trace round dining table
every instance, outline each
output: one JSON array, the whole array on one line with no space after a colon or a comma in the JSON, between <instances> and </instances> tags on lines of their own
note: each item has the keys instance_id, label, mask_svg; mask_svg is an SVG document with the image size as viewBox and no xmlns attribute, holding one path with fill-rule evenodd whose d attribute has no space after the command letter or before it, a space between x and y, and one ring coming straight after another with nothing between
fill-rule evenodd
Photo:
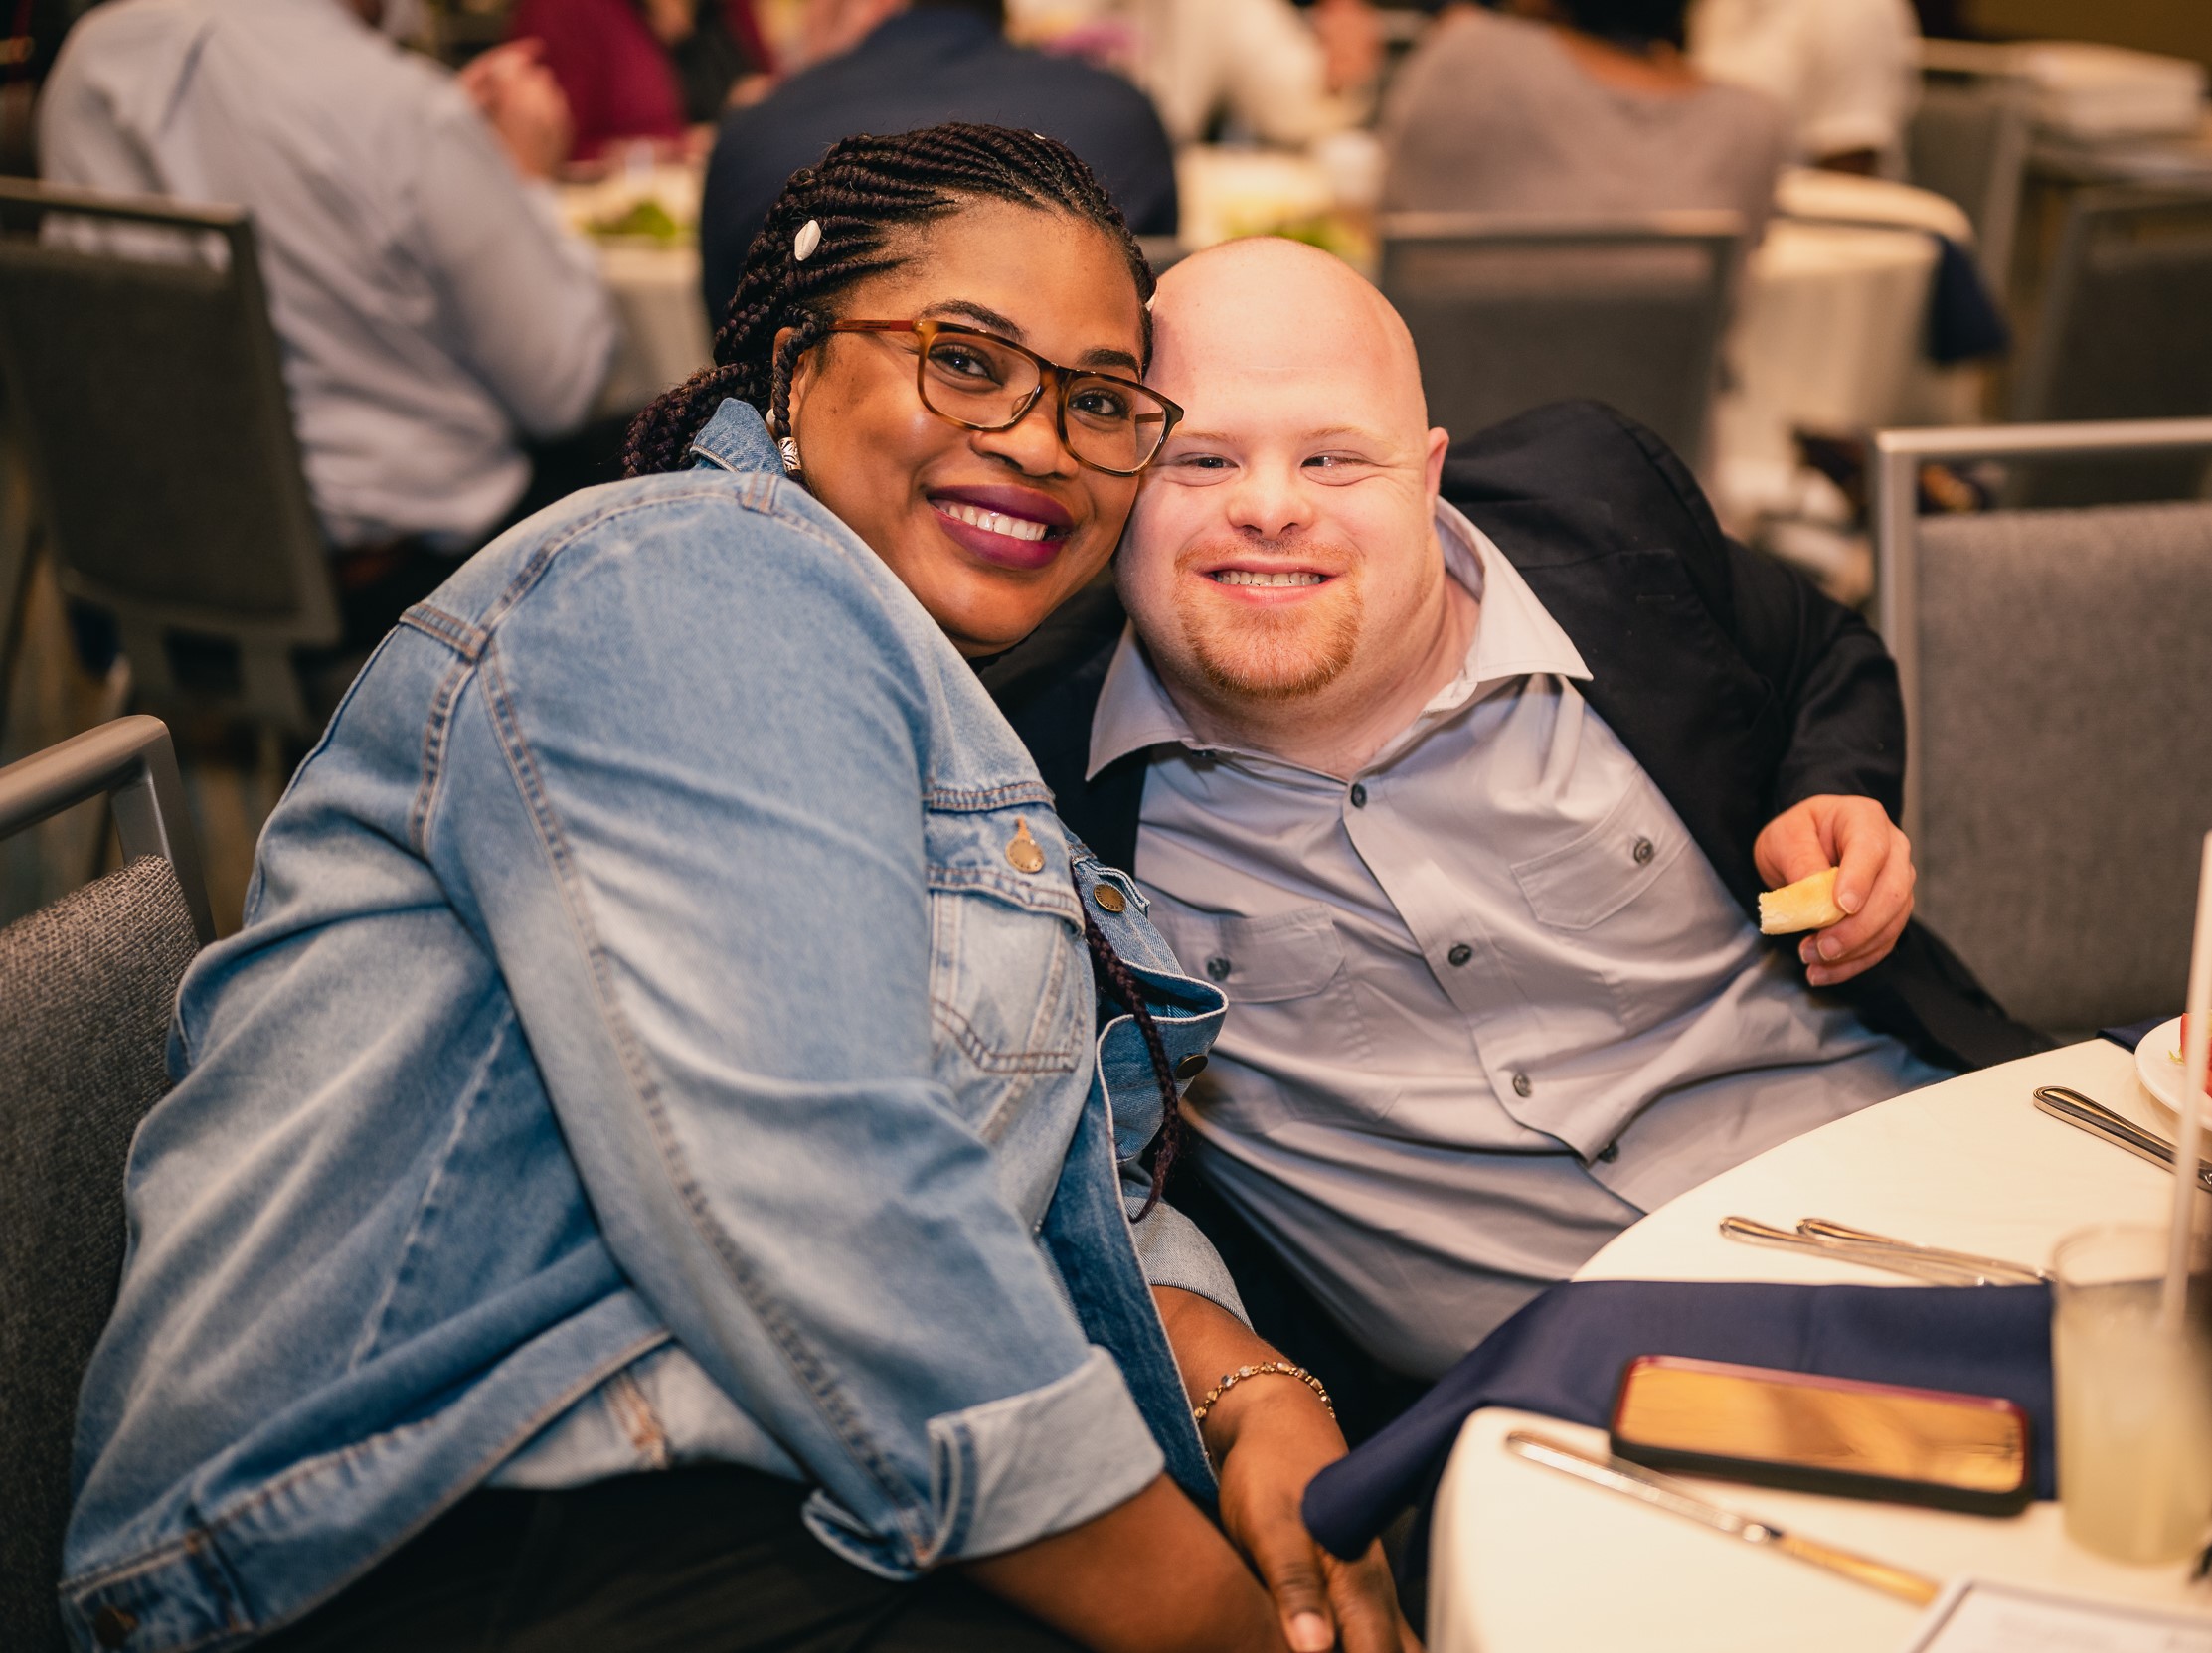
<instances>
[{"instance_id":1,"label":"round dining table","mask_svg":"<svg viewBox=\"0 0 2212 1653\"><path fill-rule=\"evenodd\" d=\"M2098 1039L1957 1077L1873 1106L1769 1151L1671 1201L1619 1235L1585 1265L1576 1278L1915 1285L1912 1280L1839 1259L1749 1246L1721 1238L1721 1219L1740 1214L1784 1229L1820 1217L1914 1241L2042 1265L2063 1234L2098 1223L2163 1223L2172 1197L2171 1174L2034 1108L2036 1087L2064 1084L2171 1139L2174 1122L2139 1084L2130 1052ZM1582 1451L1605 1454L1605 1432L1503 1407L1475 1411L1462 1428L1436 1498L1427 1645L1436 1653L1535 1653L1635 1648L1645 1653L1864 1653L1905 1647L1922 1610L1872 1589L1573 1479L1507 1452L1503 1438L1517 1427L1540 1431ZM1992 1518L1682 1477L1709 1501L1948 1581L1962 1575L2212 1615L2212 1584L2190 1581L2188 1563L2139 1568L2102 1560L2066 1536L2059 1504L2041 1501L2015 1517Z\"/></svg>"}]
</instances>

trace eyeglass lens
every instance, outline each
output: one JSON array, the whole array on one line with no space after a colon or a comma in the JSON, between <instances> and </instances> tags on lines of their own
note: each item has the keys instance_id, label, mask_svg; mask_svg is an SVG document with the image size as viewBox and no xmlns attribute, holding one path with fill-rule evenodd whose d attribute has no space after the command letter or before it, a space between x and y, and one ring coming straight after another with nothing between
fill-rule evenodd
<instances>
[{"instance_id":1,"label":"eyeglass lens","mask_svg":"<svg viewBox=\"0 0 2212 1653\"><path fill-rule=\"evenodd\" d=\"M942 416L983 428L1004 428L1026 413L1041 384L1041 370L1029 357L994 340L974 335L939 333L930 342L919 378L925 403ZM1167 425L1166 408L1142 393L1109 378L1077 375L1066 385L1064 430L1069 449L1081 460L1109 471L1132 472L1142 467L1159 447Z\"/></svg>"}]
</instances>

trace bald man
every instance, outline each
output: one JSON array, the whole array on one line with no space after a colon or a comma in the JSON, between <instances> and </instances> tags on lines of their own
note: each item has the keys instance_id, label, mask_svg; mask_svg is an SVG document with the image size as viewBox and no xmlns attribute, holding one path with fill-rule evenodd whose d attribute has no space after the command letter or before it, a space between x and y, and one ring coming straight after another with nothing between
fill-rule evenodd
<instances>
[{"instance_id":1,"label":"bald man","mask_svg":"<svg viewBox=\"0 0 2212 1653\"><path fill-rule=\"evenodd\" d=\"M1191 1094L1199 1177L1173 1197L1214 1230L1269 1336L1351 1382L1342 1345L1371 1363L1374 1395L1436 1376L1515 1309L1656 1204L1787 1138L1947 1074L2039 1048L1912 918L1911 849L1897 828L1903 726L1893 667L1876 637L1794 575L1724 539L1692 477L1652 434L1596 404L1543 408L1452 446L1427 419L1411 338L1381 294L1332 257L1285 241L1257 239L1196 255L1167 274L1156 299L1154 383L1188 412L1146 477L1117 562L1118 602L1101 592L997 669L1001 700L1057 792L1061 815L1107 860L1132 870L1159 929L1233 1003L1210 1070ZM1816 933L1768 945L1753 921L1758 892L1834 864L1845 919Z\"/></svg>"}]
</instances>

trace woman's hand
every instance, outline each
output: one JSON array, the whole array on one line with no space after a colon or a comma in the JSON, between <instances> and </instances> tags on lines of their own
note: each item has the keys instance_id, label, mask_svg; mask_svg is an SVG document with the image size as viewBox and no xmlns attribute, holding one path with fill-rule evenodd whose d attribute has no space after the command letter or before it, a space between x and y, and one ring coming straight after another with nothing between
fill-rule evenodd
<instances>
[{"instance_id":1,"label":"woman's hand","mask_svg":"<svg viewBox=\"0 0 2212 1653\"><path fill-rule=\"evenodd\" d=\"M1347 1450L1343 1437L1319 1400L1301 1382L1273 1375L1244 1381L1209 1413L1205 1433L1219 1465L1222 1522L1231 1539L1259 1571L1276 1603L1291 1653L1418 1653L1419 1644L1402 1614L1389 1568L1377 1543L1358 1562L1345 1563L1317 1545L1303 1523L1300 1504L1312 1476Z\"/></svg>"},{"instance_id":2,"label":"woman's hand","mask_svg":"<svg viewBox=\"0 0 2212 1653\"><path fill-rule=\"evenodd\" d=\"M1220 1477L1222 1526L1266 1583L1291 1653L1419 1653L1420 1645L1399 1609L1395 1585L1378 1544L1356 1563L1344 1563L1319 1547L1303 1524L1300 1504L1307 1484L1317 1471L1346 1452L1344 1437L1314 1392L1294 1378L1270 1373L1241 1381L1211 1406L1201 1430ZM1233 1370L1281 1358L1224 1308L1191 1292L1161 1286L1154 1290L1185 1384L1195 1401Z\"/></svg>"}]
</instances>

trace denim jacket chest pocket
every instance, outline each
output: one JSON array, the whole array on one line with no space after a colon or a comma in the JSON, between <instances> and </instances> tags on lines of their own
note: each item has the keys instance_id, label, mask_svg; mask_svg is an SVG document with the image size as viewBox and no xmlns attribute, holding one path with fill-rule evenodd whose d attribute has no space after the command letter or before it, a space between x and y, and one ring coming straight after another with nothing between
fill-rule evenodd
<instances>
[{"instance_id":1,"label":"denim jacket chest pocket","mask_svg":"<svg viewBox=\"0 0 2212 1653\"><path fill-rule=\"evenodd\" d=\"M1041 784L972 790L935 789L925 797L925 831L931 925L930 995L936 1078L950 1090L969 1125L987 1140L995 1140L1026 1099L1080 1067L1093 1016L1091 975L1083 951L1080 905L1071 880L1069 842Z\"/></svg>"}]
</instances>

